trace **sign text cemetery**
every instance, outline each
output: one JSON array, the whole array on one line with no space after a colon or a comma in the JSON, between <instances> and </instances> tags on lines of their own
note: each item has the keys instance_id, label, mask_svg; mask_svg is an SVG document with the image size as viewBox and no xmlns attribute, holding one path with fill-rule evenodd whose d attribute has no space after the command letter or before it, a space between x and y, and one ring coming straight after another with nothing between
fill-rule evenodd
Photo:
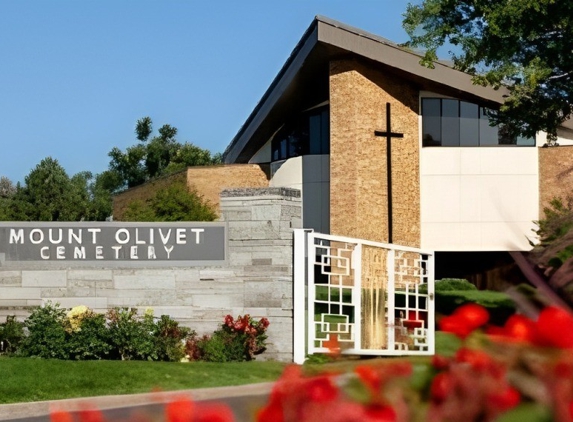
<instances>
[{"instance_id":1,"label":"sign text cemetery","mask_svg":"<svg viewBox=\"0 0 573 422\"><path fill-rule=\"evenodd\" d=\"M0 254L4 255L2 260L7 262L12 261L222 261L226 259L226 227L224 223L107 223L103 224L71 223L0 223Z\"/></svg>"}]
</instances>

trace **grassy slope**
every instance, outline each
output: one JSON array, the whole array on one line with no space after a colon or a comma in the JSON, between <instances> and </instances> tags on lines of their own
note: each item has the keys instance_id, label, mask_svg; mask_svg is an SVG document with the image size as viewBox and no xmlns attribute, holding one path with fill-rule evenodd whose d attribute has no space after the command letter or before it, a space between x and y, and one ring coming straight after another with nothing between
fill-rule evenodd
<instances>
[{"instance_id":1,"label":"grassy slope","mask_svg":"<svg viewBox=\"0 0 573 422\"><path fill-rule=\"evenodd\" d=\"M0 404L104 395L143 393L158 389L164 391L183 389L237 385L277 380L286 364L275 362L209 363L201 362L179 363L128 361L67 361L24 358L0 358Z\"/></svg>"}]
</instances>

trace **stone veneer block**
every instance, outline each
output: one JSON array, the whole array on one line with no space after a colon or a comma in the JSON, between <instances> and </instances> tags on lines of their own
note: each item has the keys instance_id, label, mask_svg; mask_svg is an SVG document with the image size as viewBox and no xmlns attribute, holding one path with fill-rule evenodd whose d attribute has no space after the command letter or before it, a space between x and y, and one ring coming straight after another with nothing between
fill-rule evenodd
<instances>
[{"instance_id":1,"label":"stone veneer block","mask_svg":"<svg viewBox=\"0 0 573 422\"><path fill-rule=\"evenodd\" d=\"M68 279L71 280L96 281L105 281L112 280L112 276L113 272L111 269L103 270L81 269L69 269L67 275Z\"/></svg>"},{"instance_id":2,"label":"stone veneer block","mask_svg":"<svg viewBox=\"0 0 573 422\"><path fill-rule=\"evenodd\" d=\"M175 277L170 271L166 274L146 275L139 274L129 275L114 275L114 284L116 289L127 289L131 290L138 289L153 289L157 288L168 289L175 289Z\"/></svg>"},{"instance_id":3,"label":"stone veneer block","mask_svg":"<svg viewBox=\"0 0 573 422\"><path fill-rule=\"evenodd\" d=\"M21 300L22 299L37 299L41 298L41 288L32 288L10 287L0 287L0 299L4 300L11 299Z\"/></svg>"},{"instance_id":4,"label":"stone veneer block","mask_svg":"<svg viewBox=\"0 0 573 422\"><path fill-rule=\"evenodd\" d=\"M22 287L67 287L67 276L66 271L22 271Z\"/></svg>"},{"instance_id":5,"label":"stone veneer block","mask_svg":"<svg viewBox=\"0 0 573 422\"><path fill-rule=\"evenodd\" d=\"M228 309L234 306L243 306L243 299L244 299L242 294L233 294L229 295L225 294L204 294L200 295L192 295L192 306L196 307L207 308L224 309Z\"/></svg>"},{"instance_id":6,"label":"stone veneer block","mask_svg":"<svg viewBox=\"0 0 573 422\"><path fill-rule=\"evenodd\" d=\"M22 284L22 280L21 271L0 271L0 286L21 286Z\"/></svg>"}]
</instances>

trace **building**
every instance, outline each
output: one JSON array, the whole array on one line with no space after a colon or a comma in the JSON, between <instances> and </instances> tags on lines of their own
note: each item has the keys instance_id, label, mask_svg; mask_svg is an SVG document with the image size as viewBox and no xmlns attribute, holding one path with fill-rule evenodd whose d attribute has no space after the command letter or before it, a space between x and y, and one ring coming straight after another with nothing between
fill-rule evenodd
<instances>
[{"instance_id":1,"label":"building","mask_svg":"<svg viewBox=\"0 0 573 422\"><path fill-rule=\"evenodd\" d=\"M470 76L439 62L431 69L421 66L419 55L380 37L323 17L316 17L258 104L225 151L225 163L271 164L270 185L301 188L303 201L303 226L322 232L419 247L444 252L528 251L534 222L552 197L569 195L573 181L573 125L569 120L560 132L559 147L543 148L545 135L541 134L535 139L510 139L498 128L489 126L487 110L496 108L503 100L503 91L472 84ZM392 131L390 152L384 133Z\"/></svg>"},{"instance_id":2,"label":"building","mask_svg":"<svg viewBox=\"0 0 573 422\"><path fill-rule=\"evenodd\" d=\"M573 185L573 123L569 120L560 130L559 147L543 148L545 137L542 133L535 139L509 139L500 128L489 126L487 110L496 108L503 100L504 91L473 85L470 76L439 62L431 69L419 65L420 56L383 38L323 17L316 17L262 98L225 151L224 162L232 167L218 169L218 183L208 183L210 192L231 187L235 177L224 172L237 172L236 164L263 167L269 181L263 182L256 170L249 169L254 186L288 187L302 190L303 226L320 232L437 250L437 265L459 261L459 253L473 252L479 261L499 258L496 254L486 259L485 253L529 250L535 224L551 199L568 195ZM239 186L249 186L248 177Z\"/></svg>"}]
</instances>

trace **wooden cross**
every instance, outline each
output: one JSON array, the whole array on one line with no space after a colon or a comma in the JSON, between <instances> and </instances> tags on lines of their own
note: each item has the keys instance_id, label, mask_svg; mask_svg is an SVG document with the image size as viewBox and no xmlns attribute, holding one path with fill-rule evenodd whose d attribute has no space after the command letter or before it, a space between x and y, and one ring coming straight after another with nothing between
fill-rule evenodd
<instances>
[{"instance_id":1,"label":"wooden cross","mask_svg":"<svg viewBox=\"0 0 573 422\"><path fill-rule=\"evenodd\" d=\"M392 182L391 159L391 138L403 138L403 133L396 133L391 131L391 124L390 103L386 103L386 131L381 131L375 130L374 135L386 137L386 143L387 179L388 210L388 243L393 243L392 234Z\"/></svg>"}]
</instances>

